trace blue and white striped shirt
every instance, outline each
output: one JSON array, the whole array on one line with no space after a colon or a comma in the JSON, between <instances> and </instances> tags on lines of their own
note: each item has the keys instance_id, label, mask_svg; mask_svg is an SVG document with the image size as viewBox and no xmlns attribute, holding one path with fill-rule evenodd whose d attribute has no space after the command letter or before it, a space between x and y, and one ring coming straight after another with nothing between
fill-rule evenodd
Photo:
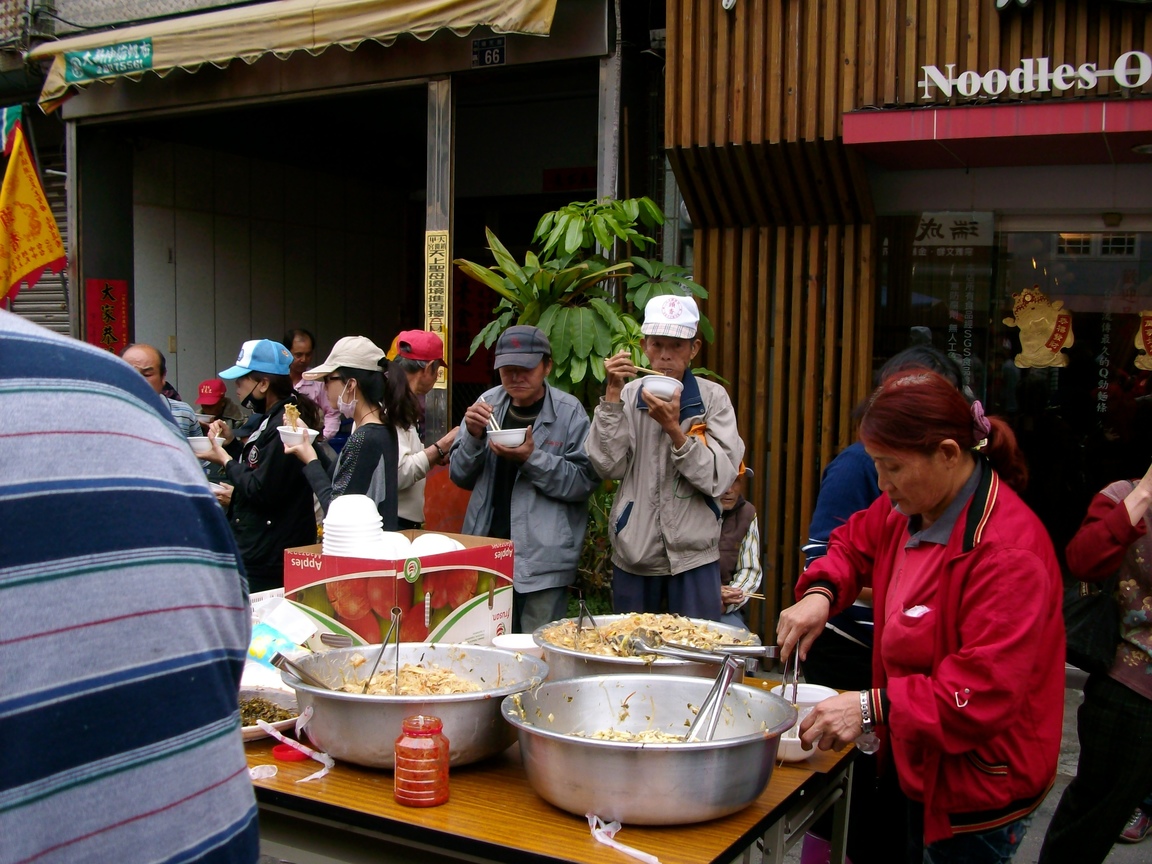
<instances>
[{"instance_id":1,"label":"blue and white striped shirt","mask_svg":"<svg viewBox=\"0 0 1152 864\"><path fill-rule=\"evenodd\" d=\"M0 310L0 641L0 862L252 862L258 855L256 808L239 732L237 693L249 632L247 593L232 535L199 466L161 401L137 372L111 354L42 329Z\"/></svg>"}]
</instances>

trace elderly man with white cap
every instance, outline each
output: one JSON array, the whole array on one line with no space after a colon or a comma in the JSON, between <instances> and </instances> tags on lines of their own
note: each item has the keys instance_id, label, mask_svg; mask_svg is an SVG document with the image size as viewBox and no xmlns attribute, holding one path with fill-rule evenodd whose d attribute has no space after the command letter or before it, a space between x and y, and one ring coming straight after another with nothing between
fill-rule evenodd
<instances>
[{"instance_id":1,"label":"elderly man with white cap","mask_svg":"<svg viewBox=\"0 0 1152 864\"><path fill-rule=\"evenodd\" d=\"M613 550L613 611L669 612L720 621L723 612L719 563L722 510L717 500L735 482L744 452L730 398L721 385L696 378L688 368L702 345L697 336L699 312L691 296L665 295L652 298L645 307L642 348L653 369L683 385L667 399L652 394L631 378L639 373L627 350L606 360L606 390L594 414L586 445L590 460L600 476L621 481L608 522Z\"/></svg>"}]
</instances>

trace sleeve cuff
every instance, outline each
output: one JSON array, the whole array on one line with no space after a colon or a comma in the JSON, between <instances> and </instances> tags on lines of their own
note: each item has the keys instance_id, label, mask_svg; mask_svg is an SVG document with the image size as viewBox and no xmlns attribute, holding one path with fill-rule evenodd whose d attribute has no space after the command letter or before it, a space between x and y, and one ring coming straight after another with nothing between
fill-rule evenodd
<instances>
[{"instance_id":1,"label":"sleeve cuff","mask_svg":"<svg viewBox=\"0 0 1152 864\"><path fill-rule=\"evenodd\" d=\"M826 598L832 606L835 606L836 600L836 589L834 584L828 581L818 580L810 584L803 594L801 599L810 595L817 594Z\"/></svg>"}]
</instances>

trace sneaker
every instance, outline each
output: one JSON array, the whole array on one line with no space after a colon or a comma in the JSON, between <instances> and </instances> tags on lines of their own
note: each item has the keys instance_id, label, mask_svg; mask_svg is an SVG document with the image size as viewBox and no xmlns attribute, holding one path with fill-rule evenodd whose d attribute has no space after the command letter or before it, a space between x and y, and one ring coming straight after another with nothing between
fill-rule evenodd
<instances>
[{"instance_id":1,"label":"sneaker","mask_svg":"<svg viewBox=\"0 0 1152 864\"><path fill-rule=\"evenodd\" d=\"M1120 842L1137 843L1143 840L1152 828L1152 818L1143 809L1138 807L1130 817L1119 837Z\"/></svg>"}]
</instances>

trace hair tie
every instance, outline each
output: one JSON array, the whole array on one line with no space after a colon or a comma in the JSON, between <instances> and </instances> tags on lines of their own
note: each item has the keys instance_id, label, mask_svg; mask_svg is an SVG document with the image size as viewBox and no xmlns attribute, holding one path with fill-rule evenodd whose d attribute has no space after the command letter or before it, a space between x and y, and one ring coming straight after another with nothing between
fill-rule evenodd
<instances>
[{"instance_id":1,"label":"hair tie","mask_svg":"<svg viewBox=\"0 0 1152 864\"><path fill-rule=\"evenodd\" d=\"M985 415L982 403L978 400L974 400L971 406L971 410L973 421L973 427L975 434L976 440L987 439L992 427L990 422Z\"/></svg>"}]
</instances>

